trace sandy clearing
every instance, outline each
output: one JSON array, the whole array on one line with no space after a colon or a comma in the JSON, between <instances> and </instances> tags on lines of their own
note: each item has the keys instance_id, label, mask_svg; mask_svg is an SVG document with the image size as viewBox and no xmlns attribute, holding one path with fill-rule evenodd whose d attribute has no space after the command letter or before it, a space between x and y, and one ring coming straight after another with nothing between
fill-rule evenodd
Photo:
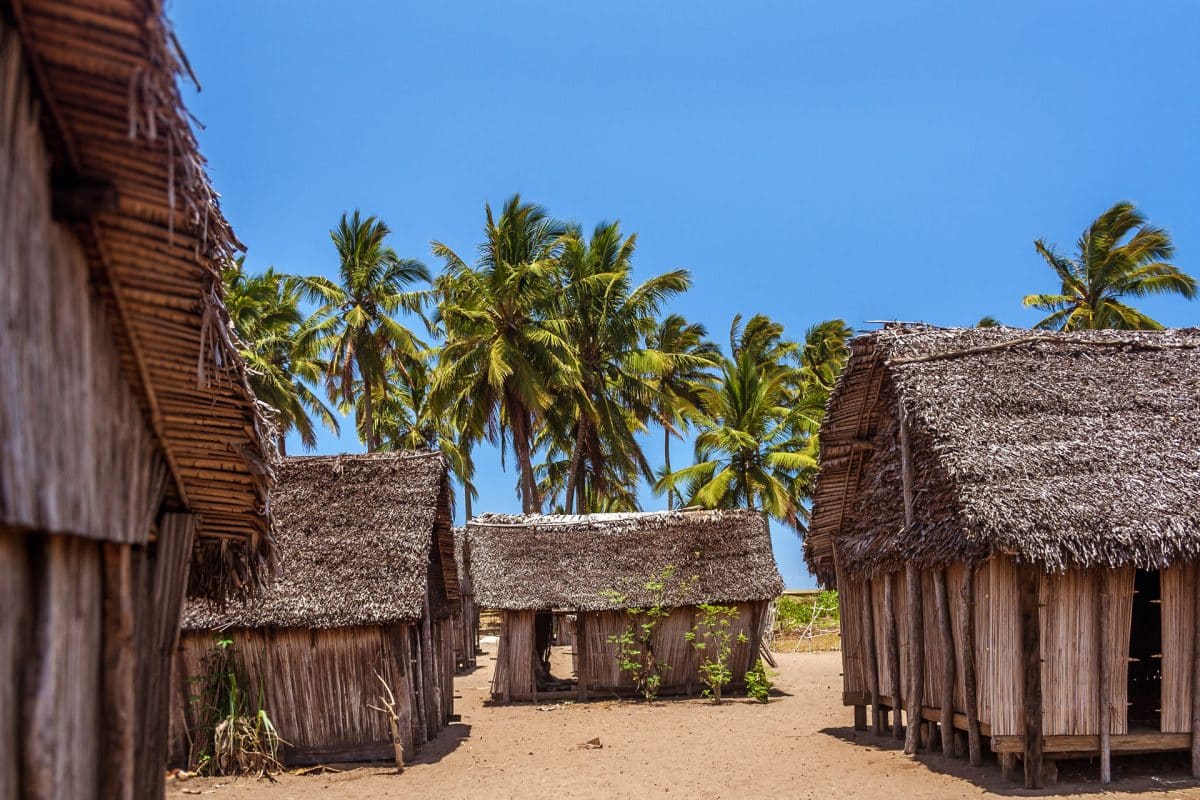
<instances>
[{"instance_id":1,"label":"sandy clearing","mask_svg":"<svg viewBox=\"0 0 1200 800\"><path fill-rule=\"evenodd\" d=\"M486 702L492 657L481 657L479 670L456 680L456 710L463 718L425 748L401 776L379 765L351 768L343 773L304 777L284 774L275 784L251 779L195 779L182 783L168 782L167 797L182 798L197 790L204 796L262 800L279 800L418 797L469 800L508 798L736 798L751 797L830 798L962 798L1047 795L1076 796L1101 793L1095 767L1084 762L1064 764L1059 785L1043 792L1028 792L1004 781L994 761L979 769L938 755L907 758L891 739L878 740L850 729L850 710L840 706L840 653L781 654L777 686L783 694L765 706L738 699L716 707L702 700L673 700L651 704L615 700L537 708L532 706L491 707ZM1114 758L1115 785L1105 798L1200 798L1200 784L1190 779L1183 759ZM599 736L602 749L586 749L581 745Z\"/></svg>"}]
</instances>

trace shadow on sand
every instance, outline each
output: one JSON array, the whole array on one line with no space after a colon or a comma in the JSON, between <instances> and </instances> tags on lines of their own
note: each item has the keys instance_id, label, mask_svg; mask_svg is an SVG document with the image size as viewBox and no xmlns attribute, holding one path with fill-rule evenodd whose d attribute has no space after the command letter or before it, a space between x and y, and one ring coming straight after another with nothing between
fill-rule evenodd
<instances>
[{"instance_id":1,"label":"shadow on sand","mask_svg":"<svg viewBox=\"0 0 1200 800\"><path fill-rule=\"evenodd\" d=\"M1058 782L1041 790L1026 790L1019 781L1008 781L1003 778L996 754L991 751L985 737L982 767L972 767L965 758L950 758L940 752L922 751L915 759L932 771L960 778L992 793L1014 797L1101 794L1116 791L1133 794L1195 789L1200 783L1190 776L1190 759L1187 753L1162 753L1142 755L1122 755L1111 758L1113 782L1106 786L1099 781L1099 760L1083 758L1058 761ZM822 728L821 733L862 748L886 751L903 751L903 741L892 738L890 734L877 737L869 732L857 731L848 726ZM1194 793L1181 793L1181 797L1195 797Z\"/></svg>"}]
</instances>

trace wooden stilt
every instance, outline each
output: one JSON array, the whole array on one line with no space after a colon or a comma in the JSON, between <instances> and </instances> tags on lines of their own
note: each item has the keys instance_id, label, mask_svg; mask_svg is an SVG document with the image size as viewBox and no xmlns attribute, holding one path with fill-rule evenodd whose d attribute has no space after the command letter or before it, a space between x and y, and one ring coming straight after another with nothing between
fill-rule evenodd
<instances>
[{"instance_id":1,"label":"wooden stilt","mask_svg":"<svg viewBox=\"0 0 1200 800\"><path fill-rule=\"evenodd\" d=\"M136 743L135 714L135 625L133 603L131 544L105 542L103 548L102 661L102 707L104 718L101 796L117 800L133 798Z\"/></svg>"},{"instance_id":2,"label":"wooden stilt","mask_svg":"<svg viewBox=\"0 0 1200 800\"><path fill-rule=\"evenodd\" d=\"M892 706L892 734L895 739L902 739L904 735L901 711L901 687L897 621L895 616L894 595L894 577L892 573L888 573L883 576L884 584L884 613L886 636L886 655L890 680L889 693Z\"/></svg>"},{"instance_id":3,"label":"wooden stilt","mask_svg":"<svg viewBox=\"0 0 1200 800\"><path fill-rule=\"evenodd\" d=\"M1031 565L1024 564L1019 568L1018 587L1020 611L1022 680L1023 690L1024 742L1023 755L1026 789L1040 789L1043 785L1042 695L1039 597L1040 571Z\"/></svg>"},{"instance_id":4,"label":"wooden stilt","mask_svg":"<svg viewBox=\"0 0 1200 800\"><path fill-rule=\"evenodd\" d=\"M1017 757L1016 753L1006 752L998 754L998 756L1002 771L1002 777L1006 780L1015 780L1016 774L1016 767Z\"/></svg>"},{"instance_id":5,"label":"wooden stilt","mask_svg":"<svg viewBox=\"0 0 1200 800\"><path fill-rule=\"evenodd\" d=\"M954 756L954 727L953 723L954 711L955 653L945 569L934 570L933 576L939 628L939 638L942 655L942 665L939 727L941 734L942 753L950 758Z\"/></svg>"},{"instance_id":6,"label":"wooden stilt","mask_svg":"<svg viewBox=\"0 0 1200 800\"><path fill-rule=\"evenodd\" d=\"M859 731L865 731L868 729L867 720L867 713L866 706L862 705L853 705L854 724L854 730Z\"/></svg>"},{"instance_id":7,"label":"wooden stilt","mask_svg":"<svg viewBox=\"0 0 1200 800\"><path fill-rule=\"evenodd\" d=\"M438 725L436 720L433 694L438 679L433 666L433 645L431 611L428 593L426 593L424 599L423 615L421 629L421 650L423 678L422 697L425 712L426 734L426 741L430 740L436 736Z\"/></svg>"},{"instance_id":8,"label":"wooden stilt","mask_svg":"<svg viewBox=\"0 0 1200 800\"><path fill-rule=\"evenodd\" d=\"M976 647L975 626L976 622L975 607L975 565L968 564L964 571L963 588L964 605L962 647L963 676L965 692L969 762L974 766L980 766L982 762L982 752L980 726L978 714L978 689L975 665Z\"/></svg>"},{"instance_id":9,"label":"wooden stilt","mask_svg":"<svg viewBox=\"0 0 1200 800\"><path fill-rule=\"evenodd\" d=\"M1105 643L1105 626L1108 614L1107 570L1097 569L1095 575L1096 588L1097 594L1095 608L1094 635L1097 662L1099 669L1098 691L1099 729L1100 751L1099 755L1101 779L1102 784L1111 783L1111 748L1110 739L1111 729L1112 667Z\"/></svg>"},{"instance_id":10,"label":"wooden stilt","mask_svg":"<svg viewBox=\"0 0 1200 800\"><path fill-rule=\"evenodd\" d=\"M875 630L872 603L874 597L871 580L866 580L865 585L865 600L862 605L863 645L863 654L866 682L871 704L871 723L872 731L877 737L882 731L880 715L878 661L875 640Z\"/></svg>"}]
</instances>

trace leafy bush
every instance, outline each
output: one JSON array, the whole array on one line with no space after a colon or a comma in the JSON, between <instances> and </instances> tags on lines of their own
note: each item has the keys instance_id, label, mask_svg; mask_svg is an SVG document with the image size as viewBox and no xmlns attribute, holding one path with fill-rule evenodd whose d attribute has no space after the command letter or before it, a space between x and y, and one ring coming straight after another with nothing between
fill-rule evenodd
<instances>
[{"instance_id":1,"label":"leafy bush","mask_svg":"<svg viewBox=\"0 0 1200 800\"><path fill-rule=\"evenodd\" d=\"M608 636L608 641L616 646L616 655L621 671L629 674L637 690L646 700L653 700L657 695L663 680L671 665L658 661L654 648L654 642L663 623L676 608L671 603L698 579L695 575L685 581L678 578L676 566L668 565L662 572L644 584L653 601L647 608L627 608L629 624L625 632ZM617 605L626 605L626 597L609 590L603 594Z\"/></svg>"},{"instance_id":2,"label":"leafy bush","mask_svg":"<svg viewBox=\"0 0 1200 800\"><path fill-rule=\"evenodd\" d=\"M838 599L836 590L823 590L812 598L801 598L785 595L776 600L776 628L782 632L792 632L805 629L817 622L823 625L836 626L840 621Z\"/></svg>"},{"instance_id":3,"label":"leafy bush","mask_svg":"<svg viewBox=\"0 0 1200 800\"><path fill-rule=\"evenodd\" d=\"M701 615L693 628L686 636L696 650L699 657L698 671L701 681L705 684L704 696L710 697L718 704L721 700L722 689L733 677L728 663L734 641L744 643L748 640L744 633L739 632L735 638L731 629L732 620L739 614L736 607L702 604L697 607Z\"/></svg>"},{"instance_id":4,"label":"leafy bush","mask_svg":"<svg viewBox=\"0 0 1200 800\"><path fill-rule=\"evenodd\" d=\"M769 702L769 694L773 685L770 674L761 658L756 660L754 665L745 675L747 695L758 702L765 704Z\"/></svg>"}]
</instances>

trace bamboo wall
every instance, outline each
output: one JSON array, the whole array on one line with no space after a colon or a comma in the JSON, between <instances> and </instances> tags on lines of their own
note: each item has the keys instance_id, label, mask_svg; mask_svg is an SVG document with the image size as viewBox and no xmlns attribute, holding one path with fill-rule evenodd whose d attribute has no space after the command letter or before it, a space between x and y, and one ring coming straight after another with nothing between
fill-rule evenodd
<instances>
[{"instance_id":1,"label":"bamboo wall","mask_svg":"<svg viewBox=\"0 0 1200 800\"><path fill-rule=\"evenodd\" d=\"M446 725L453 711L453 631L449 619L430 623L431 643L427 661L423 648L421 625L400 624L323 629L237 629L229 631L254 692L262 689L264 706L285 743L285 764L393 759L392 738L387 718L367 705L381 705L379 698L384 692L376 672L387 681L395 697L406 761ZM189 696L195 692L189 678L203 674L202 660L214 643L210 632L187 632L180 645L172 730L172 761L186 763L189 731L196 725L197 708ZM432 675L423 674L426 662L432 662Z\"/></svg>"},{"instance_id":2,"label":"bamboo wall","mask_svg":"<svg viewBox=\"0 0 1200 800\"><path fill-rule=\"evenodd\" d=\"M477 662L476 655L479 649L479 610L472 594L462 593L453 613L453 653L456 667L461 670L468 670L475 667Z\"/></svg>"},{"instance_id":3,"label":"bamboo wall","mask_svg":"<svg viewBox=\"0 0 1200 800\"><path fill-rule=\"evenodd\" d=\"M1171 566L1161 571L1162 629L1162 731L1167 732L1191 733L1192 677L1195 622L1195 596L1196 566L1192 564Z\"/></svg>"},{"instance_id":4,"label":"bamboo wall","mask_svg":"<svg viewBox=\"0 0 1200 800\"><path fill-rule=\"evenodd\" d=\"M580 690L601 695L625 695L633 693L635 687L629 675L621 671L615 646L608 637L624 634L631 623L626 611L577 612L574 647L574 661ZM534 641L534 611L504 611L492 689L493 698L500 702L537 701ZM693 629L698 612L691 606L674 609L662 624L653 642L654 651L659 662L670 665L660 688L660 694L692 693L702 688L698 677L696 653L686 634ZM738 612L730 627L733 640L729 663L733 676L731 684L735 688L744 685L744 674L754 663L766 608L766 602L731 604ZM735 642L739 634L745 634L746 643Z\"/></svg>"},{"instance_id":5,"label":"bamboo wall","mask_svg":"<svg viewBox=\"0 0 1200 800\"><path fill-rule=\"evenodd\" d=\"M1111 733L1126 733L1127 662L1133 591L1133 568L1113 570L1089 570L1042 577L1040 586L1043 707L1043 730L1046 735L1098 734L1099 730L1099 652L1105 653L1111 670ZM940 710L944 659L954 660L954 711L965 714L966 701L962 641L967 615L973 613L976 640L975 656L978 716L991 735L1023 734L1017 565L1011 559L996 556L975 570L976 602L973 612L966 606L963 590L967 567L957 564L945 570L953 646L948 649L942 644L932 570L922 572L924 672L923 707ZM880 695L889 696L893 680L887 653L888 634L884 611L884 575L866 582L840 578L839 585L843 637L844 691L852 698L870 691L867 658L876 659ZM1191 570L1187 567L1163 571L1164 655L1164 730L1190 731L1191 630ZM908 620L904 573L891 575L899 651L901 702L908 703ZM869 603L875 650L865 649L864 605ZM1105 617L1097 627L1101 592L1107 596ZM1096 630L1103 631L1103 643L1096 642Z\"/></svg>"}]
</instances>

